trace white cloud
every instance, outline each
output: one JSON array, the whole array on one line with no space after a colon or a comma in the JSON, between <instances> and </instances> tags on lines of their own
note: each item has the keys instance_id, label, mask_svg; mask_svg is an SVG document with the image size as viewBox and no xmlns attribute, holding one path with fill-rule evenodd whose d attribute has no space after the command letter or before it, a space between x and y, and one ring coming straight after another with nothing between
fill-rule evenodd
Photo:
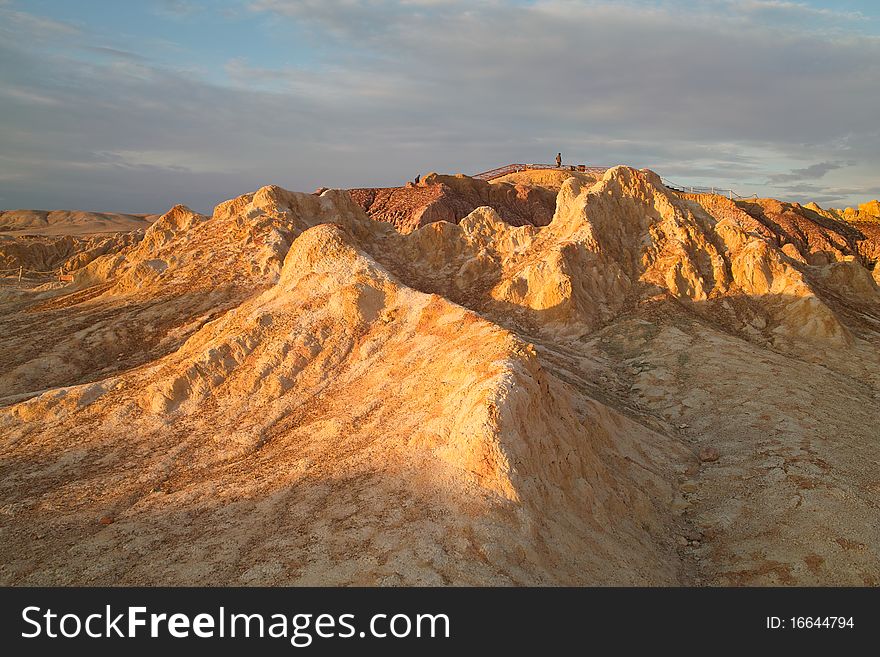
<instances>
[{"instance_id":1,"label":"white cloud","mask_svg":"<svg viewBox=\"0 0 880 657\"><path fill-rule=\"evenodd\" d=\"M734 6L748 12L778 12L783 14L796 15L851 21L867 20L866 16L858 11L845 11L823 7L814 7L802 2L795 2L788 0L734 0Z\"/></svg>"},{"instance_id":2,"label":"white cloud","mask_svg":"<svg viewBox=\"0 0 880 657\"><path fill-rule=\"evenodd\" d=\"M80 28L70 23L56 20L26 12L13 10L0 9L0 21L6 24L6 32L24 32L43 37L49 37L61 35L75 35L81 32Z\"/></svg>"},{"instance_id":3,"label":"white cloud","mask_svg":"<svg viewBox=\"0 0 880 657\"><path fill-rule=\"evenodd\" d=\"M33 104L47 106L61 106L60 101L50 96L20 88L9 86L0 88L0 95L27 104Z\"/></svg>"},{"instance_id":4,"label":"white cloud","mask_svg":"<svg viewBox=\"0 0 880 657\"><path fill-rule=\"evenodd\" d=\"M155 11L161 15L176 18L187 18L205 9L204 5L188 0L157 0Z\"/></svg>"}]
</instances>

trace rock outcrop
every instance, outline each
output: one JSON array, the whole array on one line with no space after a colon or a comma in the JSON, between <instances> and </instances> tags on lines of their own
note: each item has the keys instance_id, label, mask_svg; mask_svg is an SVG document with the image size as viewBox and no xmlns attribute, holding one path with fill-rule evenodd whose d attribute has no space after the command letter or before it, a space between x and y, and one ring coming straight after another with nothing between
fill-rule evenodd
<instances>
[{"instance_id":1,"label":"rock outcrop","mask_svg":"<svg viewBox=\"0 0 880 657\"><path fill-rule=\"evenodd\" d=\"M457 223L478 207L487 206L496 210L505 222L515 226L526 225L546 226L553 214L556 194L551 190L540 186L505 183L490 183L461 175L452 176L429 173L419 183L397 188L369 188L348 190L353 199L373 219L390 223L402 232L410 232L422 226L439 221Z\"/></svg>"}]
</instances>

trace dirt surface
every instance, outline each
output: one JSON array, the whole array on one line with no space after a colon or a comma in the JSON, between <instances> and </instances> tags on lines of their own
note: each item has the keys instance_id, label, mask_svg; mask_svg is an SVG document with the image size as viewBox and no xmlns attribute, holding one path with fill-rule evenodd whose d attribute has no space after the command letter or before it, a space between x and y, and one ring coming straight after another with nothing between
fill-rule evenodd
<instances>
[{"instance_id":1,"label":"dirt surface","mask_svg":"<svg viewBox=\"0 0 880 657\"><path fill-rule=\"evenodd\" d=\"M670 192L651 171L616 167L595 183L571 178L539 190L553 195L552 221L513 223L485 202L450 222L392 214L377 194L371 221L354 190L302 195L271 186L219 205L210 218L178 205L156 221L137 242L90 260L65 285L16 289L0 299L0 584L424 584L877 585L880 581L880 440L880 302L877 233L832 211L763 199L749 202ZM407 189L412 207L433 207L444 184L463 197L489 183L427 176L425 185ZM501 184L501 199L519 195Z\"/></svg>"},{"instance_id":2,"label":"dirt surface","mask_svg":"<svg viewBox=\"0 0 880 657\"><path fill-rule=\"evenodd\" d=\"M544 188L557 192L566 180L573 178L582 184L591 184L596 182L598 177L592 173L572 171L564 167L557 169L529 169L508 174L491 180L491 184L510 184Z\"/></svg>"}]
</instances>

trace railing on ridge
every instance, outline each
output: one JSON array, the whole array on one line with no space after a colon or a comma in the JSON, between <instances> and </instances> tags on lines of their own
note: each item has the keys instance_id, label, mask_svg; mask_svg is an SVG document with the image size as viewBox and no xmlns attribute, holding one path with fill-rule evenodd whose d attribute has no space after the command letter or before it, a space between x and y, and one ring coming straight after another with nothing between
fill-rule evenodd
<instances>
[{"instance_id":1,"label":"railing on ridge","mask_svg":"<svg viewBox=\"0 0 880 657\"><path fill-rule=\"evenodd\" d=\"M736 199L744 199L757 198L758 194L754 194L747 196L743 196L731 189L716 187L706 187L700 186L684 185L670 181L662 177L661 180L668 189L681 193L702 194L709 194L725 196L731 200Z\"/></svg>"}]
</instances>

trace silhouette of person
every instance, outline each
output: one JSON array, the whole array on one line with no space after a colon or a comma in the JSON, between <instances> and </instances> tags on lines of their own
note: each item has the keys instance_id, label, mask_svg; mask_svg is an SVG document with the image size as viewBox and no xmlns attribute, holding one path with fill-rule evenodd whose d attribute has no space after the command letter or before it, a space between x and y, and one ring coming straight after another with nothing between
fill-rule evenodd
<instances>
[{"instance_id":1,"label":"silhouette of person","mask_svg":"<svg viewBox=\"0 0 880 657\"><path fill-rule=\"evenodd\" d=\"M562 163L562 160L561 153L557 153L556 160L556 166L557 168L561 167Z\"/></svg>"}]
</instances>

